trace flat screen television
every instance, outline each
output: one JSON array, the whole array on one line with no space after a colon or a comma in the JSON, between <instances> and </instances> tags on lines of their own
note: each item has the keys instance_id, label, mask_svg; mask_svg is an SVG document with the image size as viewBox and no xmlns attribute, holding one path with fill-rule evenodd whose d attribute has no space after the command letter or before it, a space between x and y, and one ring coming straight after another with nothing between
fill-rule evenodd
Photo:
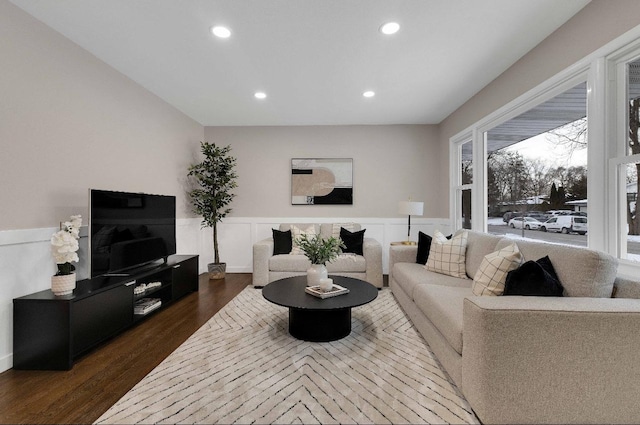
<instances>
[{"instance_id":1,"label":"flat screen television","mask_svg":"<svg viewBox=\"0 0 640 425\"><path fill-rule=\"evenodd\" d=\"M166 261L167 256L176 253L176 197L172 196L90 189L89 198L89 235L90 267L91 277L119 274L126 274L127 271L150 264Z\"/></svg>"}]
</instances>

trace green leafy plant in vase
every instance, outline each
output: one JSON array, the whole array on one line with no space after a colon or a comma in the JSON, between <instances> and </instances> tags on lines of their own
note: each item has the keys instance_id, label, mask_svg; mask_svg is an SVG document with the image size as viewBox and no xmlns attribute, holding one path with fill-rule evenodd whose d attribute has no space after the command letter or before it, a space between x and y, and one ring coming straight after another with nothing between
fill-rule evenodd
<instances>
[{"instance_id":1,"label":"green leafy plant in vase","mask_svg":"<svg viewBox=\"0 0 640 425\"><path fill-rule=\"evenodd\" d=\"M307 286L314 286L319 285L321 279L325 279L329 276L326 267L326 263L331 261L338 257L345 245L341 239L333 237L323 238L319 235L310 236L303 234L294 241L313 265L307 270Z\"/></svg>"}]
</instances>

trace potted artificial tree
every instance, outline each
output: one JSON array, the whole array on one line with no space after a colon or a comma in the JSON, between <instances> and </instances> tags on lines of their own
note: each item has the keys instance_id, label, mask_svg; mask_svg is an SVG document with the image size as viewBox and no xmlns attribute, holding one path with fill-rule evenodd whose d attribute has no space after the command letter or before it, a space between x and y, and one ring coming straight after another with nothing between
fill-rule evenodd
<instances>
[{"instance_id":1,"label":"potted artificial tree","mask_svg":"<svg viewBox=\"0 0 640 425\"><path fill-rule=\"evenodd\" d=\"M228 206L235 196L231 191L237 187L236 180L237 176L234 169L237 159L230 155L231 146L220 147L213 143L201 142L201 150L205 158L202 162L190 166L188 174L194 181L196 188L189 192L189 196L192 202L194 212L203 217L202 227L211 227L213 231L214 263L208 263L209 279L221 279L225 277L226 263L220 262L218 242L217 224L232 211Z\"/></svg>"}]
</instances>

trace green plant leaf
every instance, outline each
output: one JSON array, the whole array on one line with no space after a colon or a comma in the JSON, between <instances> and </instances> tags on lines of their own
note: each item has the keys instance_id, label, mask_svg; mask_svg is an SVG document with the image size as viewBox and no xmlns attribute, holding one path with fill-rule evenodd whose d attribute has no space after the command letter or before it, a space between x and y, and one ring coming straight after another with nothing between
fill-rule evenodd
<instances>
[{"instance_id":1,"label":"green plant leaf","mask_svg":"<svg viewBox=\"0 0 640 425\"><path fill-rule=\"evenodd\" d=\"M302 234L300 237L296 238L296 243L313 264L325 264L335 259L341 253L341 249L346 248L342 240L339 238L330 237L325 239L319 235L315 235L310 238L307 234Z\"/></svg>"},{"instance_id":2,"label":"green plant leaf","mask_svg":"<svg viewBox=\"0 0 640 425\"><path fill-rule=\"evenodd\" d=\"M214 258L215 263L220 263L217 236L217 224L233 210L228 206L236 195L231 191L237 187L237 175L235 171L236 158L230 155L231 146L220 147L213 143L201 142L201 151L205 159L199 163L191 165L188 170L188 176L194 185L194 189L188 192L193 208L194 213L202 217L202 226L213 228Z\"/></svg>"}]
</instances>

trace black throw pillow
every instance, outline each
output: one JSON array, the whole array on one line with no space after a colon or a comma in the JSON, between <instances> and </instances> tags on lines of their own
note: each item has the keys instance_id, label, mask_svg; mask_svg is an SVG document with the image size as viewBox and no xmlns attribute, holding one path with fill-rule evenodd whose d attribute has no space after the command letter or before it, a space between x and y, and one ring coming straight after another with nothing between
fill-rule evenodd
<instances>
[{"instance_id":1,"label":"black throw pillow","mask_svg":"<svg viewBox=\"0 0 640 425\"><path fill-rule=\"evenodd\" d=\"M563 295L563 288L548 256L546 256L536 261L527 261L518 268L508 273L505 284L504 295L541 296L554 296L559 297Z\"/></svg>"},{"instance_id":2,"label":"black throw pillow","mask_svg":"<svg viewBox=\"0 0 640 425\"><path fill-rule=\"evenodd\" d=\"M363 255L363 244L365 229L355 232L351 232L341 227L340 232L340 237L346 246L343 250L344 253L354 253L358 255Z\"/></svg>"},{"instance_id":3,"label":"black throw pillow","mask_svg":"<svg viewBox=\"0 0 640 425\"><path fill-rule=\"evenodd\" d=\"M274 245L273 255L285 254L289 254L292 250L292 237L291 230L285 231L280 231L272 228L273 235Z\"/></svg>"},{"instance_id":4,"label":"black throw pillow","mask_svg":"<svg viewBox=\"0 0 640 425\"><path fill-rule=\"evenodd\" d=\"M418 237L418 247L417 252L416 263L422 264L426 264L429 254L432 241L432 237L420 231Z\"/></svg>"}]
</instances>

